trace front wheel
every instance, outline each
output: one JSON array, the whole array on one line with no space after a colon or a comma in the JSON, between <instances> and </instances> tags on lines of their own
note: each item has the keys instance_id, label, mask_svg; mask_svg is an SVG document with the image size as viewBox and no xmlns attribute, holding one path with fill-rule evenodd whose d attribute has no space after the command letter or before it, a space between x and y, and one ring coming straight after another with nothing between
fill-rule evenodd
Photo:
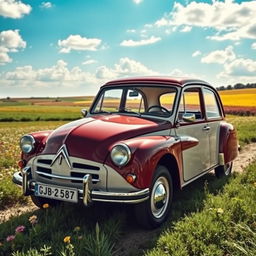
<instances>
[{"instance_id":1,"label":"front wheel","mask_svg":"<svg viewBox=\"0 0 256 256\"><path fill-rule=\"evenodd\" d=\"M135 213L137 220L139 224L146 228L155 228L159 226L167 219L171 205L172 200L173 196L173 186L171 174L165 166L158 165L156 169L151 187L150 198L146 201L142 203L135 206Z\"/></svg>"},{"instance_id":2,"label":"front wheel","mask_svg":"<svg viewBox=\"0 0 256 256\"><path fill-rule=\"evenodd\" d=\"M217 178L220 178L224 176L228 176L231 175L233 164L233 162L232 161L227 163L223 166L219 166L215 168L215 174Z\"/></svg>"}]
</instances>

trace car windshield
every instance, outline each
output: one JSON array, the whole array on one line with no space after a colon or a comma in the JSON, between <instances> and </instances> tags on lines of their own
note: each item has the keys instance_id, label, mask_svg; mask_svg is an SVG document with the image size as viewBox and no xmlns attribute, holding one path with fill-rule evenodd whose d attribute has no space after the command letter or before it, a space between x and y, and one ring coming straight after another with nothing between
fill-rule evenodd
<instances>
[{"instance_id":1,"label":"car windshield","mask_svg":"<svg viewBox=\"0 0 256 256\"><path fill-rule=\"evenodd\" d=\"M122 87L118 86L119 87L104 88L98 96L91 110L91 114L115 113L119 113L141 115L147 115L163 117L169 117L173 111L173 107L176 96L177 91L175 87L167 86L169 87L153 86L126 86Z\"/></svg>"}]
</instances>

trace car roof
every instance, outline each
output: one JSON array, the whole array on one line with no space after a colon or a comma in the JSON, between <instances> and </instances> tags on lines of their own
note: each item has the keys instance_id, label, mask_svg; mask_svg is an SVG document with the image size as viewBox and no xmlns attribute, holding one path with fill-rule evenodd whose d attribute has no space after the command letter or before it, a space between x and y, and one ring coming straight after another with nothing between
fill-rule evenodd
<instances>
[{"instance_id":1,"label":"car roof","mask_svg":"<svg viewBox=\"0 0 256 256\"><path fill-rule=\"evenodd\" d=\"M103 85L103 87L111 86L115 85L116 86L120 85L121 86L125 84L131 84L135 83L142 84L159 84L169 86L167 85L172 85L180 87L183 87L188 84L203 84L212 87L212 86L203 80L191 78L178 77L152 76L147 76L145 77L132 77L114 80L110 81Z\"/></svg>"}]
</instances>

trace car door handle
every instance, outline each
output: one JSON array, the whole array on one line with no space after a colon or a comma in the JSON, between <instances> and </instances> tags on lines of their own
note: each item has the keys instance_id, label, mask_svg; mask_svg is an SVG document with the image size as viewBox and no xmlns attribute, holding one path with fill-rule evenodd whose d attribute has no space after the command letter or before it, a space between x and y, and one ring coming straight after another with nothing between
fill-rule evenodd
<instances>
[{"instance_id":1,"label":"car door handle","mask_svg":"<svg viewBox=\"0 0 256 256\"><path fill-rule=\"evenodd\" d=\"M211 129L210 126L207 125L203 127L204 132L205 131L209 131Z\"/></svg>"}]
</instances>

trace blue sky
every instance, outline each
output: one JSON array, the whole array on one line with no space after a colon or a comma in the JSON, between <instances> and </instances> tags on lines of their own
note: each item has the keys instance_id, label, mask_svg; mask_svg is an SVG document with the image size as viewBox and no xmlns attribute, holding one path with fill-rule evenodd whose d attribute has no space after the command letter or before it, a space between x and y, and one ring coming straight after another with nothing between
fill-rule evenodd
<instances>
[{"instance_id":1,"label":"blue sky","mask_svg":"<svg viewBox=\"0 0 256 256\"><path fill-rule=\"evenodd\" d=\"M95 95L101 85L110 80L122 77L152 75L185 76L200 78L210 82L214 86L233 84L240 82L247 83L256 81L256 1L214 0L195 1L181 0L174 1L166 0L54 0L50 1L30 0L0 0L0 97L67 96Z\"/></svg>"}]
</instances>

